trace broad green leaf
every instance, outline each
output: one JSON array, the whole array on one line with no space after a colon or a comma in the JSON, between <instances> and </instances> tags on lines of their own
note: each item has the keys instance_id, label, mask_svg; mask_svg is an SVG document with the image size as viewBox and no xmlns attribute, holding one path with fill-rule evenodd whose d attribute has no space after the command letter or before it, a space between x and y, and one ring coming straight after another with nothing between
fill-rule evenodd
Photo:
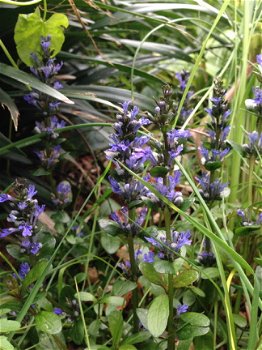
<instances>
[{"instance_id":1,"label":"broad green leaf","mask_svg":"<svg viewBox=\"0 0 262 350\"><path fill-rule=\"evenodd\" d=\"M188 312L181 314L180 317L183 321L192 325L194 325L204 327L209 327L210 323L210 321L208 317L203 314L198 313L194 312Z\"/></svg>"},{"instance_id":2,"label":"broad green leaf","mask_svg":"<svg viewBox=\"0 0 262 350\"><path fill-rule=\"evenodd\" d=\"M109 328L110 331L113 339L113 346L117 348L119 344L122 335L123 329L123 320L122 313L119 311L114 311L108 316Z\"/></svg>"},{"instance_id":3,"label":"broad green leaf","mask_svg":"<svg viewBox=\"0 0 262 350\"><path fill-rule=\"evenodd\" d=\"M137 315L141 323L145 329L148 329L148 310L146 309L141 308L137 308Z\"/></svg>"},{"instance_id":4,"label":"broad green leaf","mask_svg":"<svg viewBox=\"0 0 262 350\"><path fill-rule=\"evenodd\" d=\"M201 277L203 279L211 279L219 277L219 272L218 268L214 267L207 267L202 270Z\"/></svg>"},{"instance_id":5,"label":"broad green leaf","mask_svg":"<svg viewBox=\"0 0 262 350\"><path fill-rule=\"evenodd\" d=\"M64 95L60 92L49 86L45 84L40 81L35 77L31 75L13 67L5 64L4 63L0 63L0 74L13 79L24 84L28 87L30 87L61 101L68 104L74 104L74 102L70 100Z\"/></svg>"},{"instance_id":6,"label":"broad green leaf","mask_svg":"<svg viewBox=\"0 0 262 350\"><path fill-rule=\"evenodd\" d=\"M62 328L61 318L57 315L52 312L45 311L41 311L35 318L36 328L41 331L45 333L52 334L57 334L61 332Z\"/></svg>"},{"instance_id":7,"label":"broad green leaf","mask_svg":"<svg viewBox=\"0 0 262 350\"><path fill-rule=\"evenodd\" d=\"M113 285L112 293L115 295L120 296L122 296L133 290L137 287L137 284L134 282L126 280L127 281L117 280Z\"/></svg>"},{"instance_id":8,"label":"broad green leaf","mask_svg":"<svg viewBox=\"0 0 262 350\"><path fill-rule=\"evenodd\" d=\"M178 275L174 277L174 287L177 288L181 288L189 286L191 284L197 280L199 275L198 276L198 272L195 270L184 270Z\"/></svg>"},{"instance_id":9,"label":"broad green leaf","mask_svg":"<svg viewBox=\"0 0 262 350\"><path fill-rule=\"evenodd\" d=\"M70 337L72 337L72 339L77 345L81 345L82 342L84 338L84 334L85 334L84 328L82 320L77 320L74 324L71 330L70 331Z\"/></svg>"},{"instance_id":10,"label":"broad green leaf","mask_svg":"<svg viewBox=\"0 0 262 350\"><path fill-rule=\"evenodd\" d=\"M155 298L152 303L149 309L148 314L148 329L153 336L156 337L160 336L165 330L167 325L169 313L169 308L168 297L166 294L162 294Z\"/></svg>"},{"instance_id":11,"label":"broad green leaf","mask_svg":"<svg viewBox=\"0 0 262 350\"><path fill-rule=\"evenodd\" d=\"M117 296L107 296L102 299L102 301L103 303L112 305L117 306L123 306L125 301L123 297Z\"/></svg>"},{"instance_id":12,"label":"broad green leaf","mask_svg":"<svg viewBox=\"0 0 262 350\"><path fill-rule=\"evenodd\" d=\"M87 292L78 292L80 293L76 294L75 295L76 300L78 297L81 301L86 302L91 302L89 301L93 302L97 300L96 299L91 293Z\"/></svg>"},{"instance_id":13,"label":"broad green leaf","mask_svg":"<svg viewBox=\"0 0 262 350\"><path fill-rule=\"evenodd\" d=\"M17 47L17 51L20 58L23 62L29 66L33 65L32 64L31 55L33 53L39 54L41 51L41 46L40 42L42 37L50 35L51 37L51 43L50 48L52 52L52 56L55 56L60 51L64 41L64 28L67 28L69 23L67 18L64 14L58 13L53 14L46 22L41 17L38 7L34 13L26 14L19 14L18 20L15 27L15 32L14 39Z\"/></svg>"},{"instance_id":14,"label":"broad green leaf","mask_svg":"<svg viewBox=\"0 0 262 350\"><path fill-rule=\"evenodd\" d=\"M241 315L239 314L233 314L234 323L239 327L241 328L245 328L247 325L247 319Z\"/></svg>"},{"instance_id":15,"label":"broad green leaf","mask_svg":"<svg viewBox=\"0 0 262 350\"><path fill-rule=\"evenodd\" d=\"M138 349L134 346L129 344L124 344L126 345L121 345L119 348L119 350L136 350Z\"/></svg>"},{"instance_id":16,"label":"broad green leaf","mask_svg":"<svg viewBox=\"0 0 262 350\"><path fill-rule=\"evenodd\" d=\"M145 341L151 337L150 333L145 331L141 331L143 332L136 333L128 337L124 340L122 344L135 344L140 343Z\"/></svg>"},{"instance_id":17,"label":"broad green leaf","mask_svg":"<svg viewBox=\"0 0 262 350\"><path fill-rule=\"evenodd\" d=\"M0 102L2 106L6 106L9 110L14 126L16 132L18 127L18 122L19 112L14 102L10 96L3 90L0 87Z\"/></svg>"},{"instance_id":18,"label":"broad green leaf","mask_svg":"<svg viewBox=\"0 0 262 350\"><path fill-rule=\"evenodd\" d=\"M154 263L154 267L155 269L158 273L173 274L175 273L175 270L172 262L164 260L159 260Z\"/></svg>"},{"instance_id":19,"label":"broad green leaf","mask_svg":"<svg viewBox=\"0 0 262 350\"><path fill-rule=\"evenodd\" d=\"M48 264L48 260L46 259L41 259L43 260L39 260L36 264L29 272L26 276L23 282L22 287L24 291L29 285L30 285L36 281L42 274L45 270Z\"/></svg>"},{"instance_id":20,"label":"broad green leaf","mask_svg":"<svg viewBox=\"0 0 262 350\"><path fill-rule=\"evenodd\" d=\"M8 341L7 337L3 336L0 336L0 350L15 350L15 349L12 344Z\"/></svg>"},{"instance_id":21,"label":"broad green leaf","mask_svg":"<svg viewBox=\"0 0 262 350\"><path fill-rule=\"evenodd\" d=\"M6 319L7 318L1 318L0 321L0 333L6 333L16 331L21 328L20 322L15 321Z\"/></svg>"},{"instance_id":22,"label":"broad green leaf","mask_svg":"<svg viewBox=\"0 0 262 350\"><path fill-rule=\"evenodd\" d=\"M121 242L120 238L117 236L113 236L103 232L101 236L101 244L102 246L108 254L113 254L119 249Z\"/></svg>"},{"instance_id":23,"label":"broad green leaf","mask_svg":"<svg viewBox=\"0 0 262 350\"><path fill-rule=\"evenodd\" d=\"M153 264L144 262L140 263L139 267L143 275L152 283L162 286L164 282L163 281L163 276L162 274L157 272L154 267Z\"/></svg>"}]
</instances>

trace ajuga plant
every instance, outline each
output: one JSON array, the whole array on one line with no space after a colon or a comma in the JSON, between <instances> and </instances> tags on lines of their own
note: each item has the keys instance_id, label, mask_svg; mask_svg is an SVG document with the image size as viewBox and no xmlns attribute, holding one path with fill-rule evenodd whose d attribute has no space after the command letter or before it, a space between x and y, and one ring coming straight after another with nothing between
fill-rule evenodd
<instances>
[{"instance_id":1,"label":"ajuga plant","mask_svg":"<svg viewBox=\"0 0 262 350\"><path fill-rule=\"evenodd\" d=\"M51 183L53 203L61 208L69 204L72 200L72 195L71 186L68 181L62 182L56 186L52 172L54 168L60 161L65 153L61 145L63 140L55 130L67 126L64 120L59 119L58 114L61 102L45 94L35 91L33 91L23 97L26 102L36 107L36 116L38 120L35 123L34 131L37 133L45 133L46 135L42 140L42 147L34 151L40 163L40 167L35 173L36 176L48 175ZM50 49L52 37L50 35L40 38L41 48L41 52L32 52L31 57L32 65L29 70L41 81L57 90L63 89L63 86L56 76L62 67L62 62L58 63L56 62L56 58L52 57L52 50Z\"/></svg>"},{"instance_id":2,"label":"ajuga plant","mask_svg":"<svg viewBox=\"0 0 262 350\"><path fill-rule=\"evenodd\" d=\"M245 131L246 141L241 147L243 157L246 161L248 166L247 177L248 188L246 205L244 209L238 209L237 214L239 218L239 225L235 231L236 235L241 235L246 236L244 243L243 253L246 259L248 259L248 254L250 243L250 236L252 233L257 233L260 228L261 230L262 220L262 214L259 210L261 201L260 187L261 173L262 140L262 91L261 87L262 79L262 54L256 56L256 63L254 71L257 79L257 84L253 89L253 93L254 97L245 101L246 108L252 113L252 117L255 118L255 130ZM255 253L256 246L251 250ZM257 176L254 178L254 173Z\"/></svg>"},{"instance_id":3,"label":"ajuga plant","mask_svg":"<svg viewBox=\"0 0 262 350\"><path fill-rule=\"evenodd\" d=\"M149 309L149 313L162 303L167 315L165 322L156 330L149 320L148 328L155 337L162 335L167 325L168 333L167 341L169 350L174 349L177 317L188 310L188 306L179 301L180 290L175 293L174 288L176 275L184 269L183 263L179 268L174 267L175 261L181 254L185 255L187 246L191 245L192 239L190 230L178 231L179 220L173 216L168 205L161 200L161 196L165 197L167 201L178 207L182 206L184 202L183 194L178 188L181 178L181 173L176 167L175 162L177 157L181 157L183 152L186 148L187 139L191 136L188 130L174 129L170 127L174 119L172 93L170 86L164 86L163 95L157 103L154 114L138 118L139 112L136 106L129 112L129 102L123 102L123 113L117 115L117 121L114 125L114 133L111 137L112 143L106 152L107 158L113 161L114 167L109 179L113 192L119 195L124 205L120 212L111 214L112 220L117 223L127 239L130 263L124 262L119 266L127 274L130 268L133 281L137 282L139 275L137 265L140 261L139 268L145 278L154 283L154 279L158 278L161 286L165 292L158 298L154 299ZM132 292L132 308L134 320L134 330L138 331L137 314L137 308L139 301L139 294L137 288ZM141 227L147 214L148 220L150 213L160 214L160 219L157 227ZM160 131L158 135L154 132L154 137L143 134L141 129L150 124L154 128ZM197 272L189 269L191 275L190 284L197 278ZM138 180L139 176L143 179L143 183ZM137 240L137 238L143 239L144 243ZM141 248L136 249L138 242ZM153 275L147 273L150 269ZM150 190L145 184L149 184ZM176 306L176 314L173 312Z\"/></svg>"},{"instance_id":4,"label":"ajuga plant","mask_svg":"<svg viewBox=\"0 0 262 350\"><path fill-rule=\"evenodd\" d=\"M218 201L220 201L229 195L230 191L227 183L224 183L220 181L221 174L220 170L222 166L224 158L230 153L230 147L227 142L227 138L230 131L229 118L231 112L225 99L226 90L223 87L222 81L217 78L214 82L213 96L210 100L211 104L212 104L210 108L206 108L206 111L209 115L210 119L206 127L206 132L208 136L207 140L203 142L199 149L201 156L201 163L205 170L201 175L196 177L196 179L200 187L200 193L208 204L210 208ZM205 265L211 264L215 261L209 239L205 239L203 243L203 250L199 255L199 261Z\"/></svg>"},{"instance_id":5,"label":"ajuga plant","mask_svg":"<svg viewBox=\"0 0 262 350\"><path fill-rule=\"evenodd\" d=\"M1 221L0 235L1 247L6 248L2 250L1 257L6 256L10 253L16 259L13 261L14 267L14 273L7 276L4 285L8 294L18 301L22 299L22 282L36 262L42 247L42 243L39 237L39 216L45 210L45 205L39 205L38 201L35 197L37 193L34 185L29 183L22 179L18 179L11 187L9 192L0 194L0 199L1 207L6 210Z\"/></svg>"},{"instance_id":6,"label":"ajuga plant","mask_svg":"<svg viewBox=\"0 0 262 350\"><path fill-rule=\"evenodd\" d=\"M56 192L55 196L60 196L58 192L67 191L67 204L69 201L71 190L69 182L66 186L61 185L56 188L54 178L52 175L52 171L57 164L58 164L65 153L61 145L63 139L59 138L59 134L54 130L65 127L66 125L65 121L58 118L59 107L61 102L45 94L36 91L32 91L24 96L25 101L36 108L36 116L38 120L35 123L34 131L37 133L46 133L46 137L42 139L42 147L34 151L40 163L41 168L36 171L35 175L49 175L53 192ZM50 35L40 38L41 47L41 51L31 53L32 66L29 68L33 75L41 81L57 90L64 88L61 82L56 77L62 67L62 62L58 63L56 62L56 58L52 57L52 50L50 49L52 37Z\"/></svg>"}]
</instances>

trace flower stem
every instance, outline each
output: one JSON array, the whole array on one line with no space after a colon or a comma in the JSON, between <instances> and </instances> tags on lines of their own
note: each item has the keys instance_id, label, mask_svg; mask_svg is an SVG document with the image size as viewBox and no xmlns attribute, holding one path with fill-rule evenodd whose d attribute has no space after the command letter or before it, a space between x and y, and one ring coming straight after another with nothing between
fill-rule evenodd
<instances>
[{"instance_id":1,"label":"flower stem","mask_svg":"<svg viewBox=\"0 0 262 350\"><path fill-rule=\"evenodd\" d=\"M0 40L0 46L4 52L6 56L10 62L13 67L17 69L19 69L17 65L11 55L1 39Z\"/></svg>"},{"instance_id":2,"label":"flower stem","mask_svg":"<svg viewBox=\"0 0 262 350\"><path fill-rule=\"evenodd\" d=\"M131 271L132 281L136 283L137 283L137 266L135 258L134 241L132 233L128 233L128 243L129 255L131 267ZM138 291L136 287L132 292L132 298L133 318L133 323L134 333L138 332L139 327L138 326L138 319L136 311L138 306Z\"/></svg>"}]
</instances>

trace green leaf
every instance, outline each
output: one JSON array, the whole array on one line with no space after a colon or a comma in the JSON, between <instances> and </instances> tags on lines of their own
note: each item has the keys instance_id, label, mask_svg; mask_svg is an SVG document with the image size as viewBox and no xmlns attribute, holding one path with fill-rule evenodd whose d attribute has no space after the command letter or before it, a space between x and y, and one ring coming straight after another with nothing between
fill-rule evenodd
<instances>
[{"instance_id":1,"label":"green leaf","mask_svg":"<svg viewBox=\"0 0 262 350\"><path fill-rule=\"evenodd\" d=\"M76 292L75 296L76 300L78 297L81 301L86 302L91 302L89 301L93 302L97 300L96 299L91 293L87 292L80 292L77 294Z\"/></svg>"},{"instance_id":2,"label":"green leaf","mask_svg":"<svg viewBox=\"0 0 262 350\"><path fill-rule=\"evenodd\" d=\"M139 319L139 320L145 329L148 329L148 310L146 309L141 308L137 308L136 313L137 311L137 315Z\"/></svg>"},{"instance_id":3,"label":"green leaf","mask_svg":"<svg viewBox=\"0 0 262 350\"><path fill-rule=\"evenodd\" d=\"M102 299L102 303L108 304L116 306L123 306L125 302L124 298L119 296L107 296Z\"/></svg>"},{"instance_id":4,"label":"green leaf","mask_svg":"<svg viewBox=\"0 0 262 350\"><path fill-rule=\"evenodd\" d=\"M39 176L43 176L50 175L51 173L51 172L45 169L40 167L41 168L39 168L35 171L34 171L32 175L37 177Z\"/></svg>"},{"instance_id":5,"label":"green leaf","mask_svg":"<svg viewBox=\"0 0 262 350\"><path fill-rule=\"evenodd\" d=\"M135 346L128 344L124 345L121 345L119 348L119 350L137 350L137 348Z\"/></svg>"},{"instance_id":6,"label":"green leaf","mask_svg":"<svg viewBox=\"0 0 262 350\"><path fill-rule=\"evenodd\" d=\"M15 321L6 319L7 318L1 318L0 321L0 333L6 333L16 331L21 328L20 322Z\"/></svg>"},{"instance_id":7,"label":"green leaf","mask_svg":"<svg viewBox=\"0 0 262 350\"><path fill-rule=\"evenodd\" d=\"M143 332L136 333L128 337L124 340L122 344L135 344L140 343L145 341L151 337L150 333L148 332L143 331Z\"/></svg>"},{"instance_id":8,"label":"green leaf","mask_svg":"<svg viewBox=\"0 0 262 350\"><path fill-rule=\"evenodd\" d=\"M154 263L154 267L157 272L160 273L173 274L175 273L175 269L174 268L173 263L165 260L159 260Z\"/></svg>"},{"instance_id":9,"label":"green leaf","mask_svg":"<svg viewBox=\"0 0 262 350\"><path fill-rule=\"evenodd\" d=\"M34 53L39 54L41 51L41 46L40 42L42 36L51 36L51 43L50 48L52 52L52 58L59 53L63 44L65 38L64 35L64 28L67 28L69 23L67 18L64 14L58 13L53 14L46 22L41 17L38 7L34 13L26 14L19 14L18 20L15 27L15 31L14 38L16 45L18 54L20 58L26 65L31 66L32 64L31 54Z\"/></svg>"},{"instance_id":10,"label":"green leaf","mask_svg":"<svg viewBox=\"0 0 262 350\"><path fill-rule=\"evenodd\" d=\"M15 348L13 346L8 340L5 336L0 336L0 350L15 350Z\"/></svg>"},{"instance_id":11,"label":"green leaf","mask_svg":"<svg viewBox=\"0 0 262 350\"><path fill-rule=\"evenodd\" d=\"M74 324L71 330L70 331L70 337L72 337L72 339L77 345L81 345L82 341L83 343L84 335L85 333L83 324L82 320L77 320Z\"/></svg>"},{"instance_id":12,"label":"green leaf","mask_svg":"<svg viewBox=\"0 0 262 350\"><path fill-rule=\"evenodd\" d=\"M45 270L48 264L48 260L46 259L41 259L43 260L39 260L36 264L29 272L26 276L24 280L22 285L22 289L25 290L26 288L37 280Z\"/></svg>"},{"instance_id":13,"label":"green leaf","mask_svg":"<svg viewBox=\"0 0 262 350\"><path fill-rule=\"evenodd\" d=\"M121 242L120 238L117 236L112 236L104 232L101 235L101 244L102 246L108 254L113 254L119 249Z\"/></svg>"},{"instance_id":14,"label":"green leaf","mask_svg":"<svg viewBox=\"0 0 262 350\"><path fill-rule=\"evenodd\" d=\"M49 86L43 83L33 76L20 70L10 66L3 63L0 63L0 74L5 76L9 78L11 78L24 84L28 87L31 87L41 92L61 101L68 104L74 104L74 102L70 100L64 95L60 92Z\"/></svg>"},{"instance_id":15,"label":"green leaf","mask_svg":"<svg viewBox=\"0 0 262 350\"><path fill-rule=\"evenodd\" d=\"M18 127L18 122L19 112L15 104L12 99L5 91L0 88L0 102L3 107L6 106L9 110L14 126L16 132Z\"/></svg>"},{"instance_id":16,"label":"green leaf","mask_svg":"<svg viewBox=\"0 0 262 350\"><path fill-rule=\"evenodd\" d=\"M247 325L247 319L244 317L238 314L233 314L234 323L239 327L241 328L245 328Z\"/></svg>"},{"instance_id":17,"label":"green leaf","mask_svg":"<svg viewBox=\"0 0 262 350\"><path fill-rule=\"evenodd\" d=\"M48 334L56 334L60 333L62 329L62 325L60 317L52 312L45 311L41 311L35 318L36 327L38 330Z\"/></svg>"},{"instance_id":18,"label":"green leaf","mask_svg":"<svg viewBox=\"0 0 262 350\"><path fill-rule=\"evenodd\" d=\"M195 270L184 270L178 275L174 277L174 287L177 288L181 288L189 286L191 284L197 280L199 276L197 271Z\"/></svg>"},{"instance_id":19,"label":"green leaf","mask_svg":"<svg viewBox=\"0 0 262 350\"><path fill-rule=\"evenodd\" d=\"M143 275L152 283L162 286L164 282L163 281L163 276L162 274L157 272L154 267L153 264L144 262L140 263L139 267Z\"/></svg>"},{"instance_id":20,"label":"green leaf","mask_svg":"<svg viewBox=\"0 0 262 350\"><path fill-rule=\"evenodd\" d=\"M253 226L239 227L234 230L234 234L238 236L242 236L249 235L251 232L259 230L261 226L259 225L251 225Z\"/></svg>"},{"instance_id":21,"label":"green leaf","mask_svg":"<svg viewBox=\"0 0 262 350\"><path fill-rule=\"evenodd\" d=\"M113 284L112 294L119 296L122 296L133 290L137 287L137 284L134 282L126 280L125 281L119 280Z\"/></svg>"},{"instance_id":22,"label":"green leaf","mask_svg":"<svg viewBox=\"0 0 262 350\"><path fill-rule=\"evenodd\" d=\"M168 173L168 169L166 167L160 166L157 166L153 167L150 171L150 175L154 177L163 177Z\"/></svg>"},{"instance_id":23,"label":"green leaf","mask_svg":"<svg viewBox=\"0 0 262 350\"><path fill-rule=\"evenodd\" d=\"M161 295L160 295L154 299L149 309L148 314L148 329L153 336L156 337L160 336L165 330L167 325L169 313L169 309L168 296L165 294Z\"/></svg>"},{"instance_id":24,"label":"green leaf","mask_svg":"<svg viewBox=\"0 0 262 350\"><path fill-rule=\"evenodd\" d=\"M194 325L204 327L209 327L210 323L210 321L208 317L203 314L198 313L194 312L188 312L181 314L180 317L183 321L192 325Z\"/></svg>"},{"instance_id":25,"label":"green leaf","mask_svg":"<svg viewBox=\"0 0 262 350\"><path fill-rule=\"evenodd\" d=\"M122 313L119 311L113 311L108 317L109 327L113 340L113 347L118 347L122 335L123 329L123 320Z\"/></svg>"},{"instance_id":26,"label":"green leaf","mask_svg":"<svg viewBox=\"0 0 262 350\"><path fill-rule=\"evenodd\" d=\"M201 277L203 279L211 279L219 277L219 272L218 268L214 267L207 267L202 270Z\"/></svg>"}]
</instances>

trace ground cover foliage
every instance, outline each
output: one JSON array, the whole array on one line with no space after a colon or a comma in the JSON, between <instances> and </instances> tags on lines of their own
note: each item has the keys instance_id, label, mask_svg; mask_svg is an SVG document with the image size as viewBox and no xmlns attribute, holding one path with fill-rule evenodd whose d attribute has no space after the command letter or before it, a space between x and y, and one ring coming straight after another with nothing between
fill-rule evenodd
<instances>
[{"instance_id":1,"label":"ground cover foliage","mask_svg":"<svg viewBox=\"0 0 262 350\"><path fill-rule=\"evenodd\" d=\"M158 350L262 349L262 243L261 239L262 207L261 190L262 122L262 58L261 19L262 3L258 1L128 1L114 0L23 1L0 0L0 81L1 119L0 142L0 275L0 350L22 349Z\"/></svg>"}]
</instances>

